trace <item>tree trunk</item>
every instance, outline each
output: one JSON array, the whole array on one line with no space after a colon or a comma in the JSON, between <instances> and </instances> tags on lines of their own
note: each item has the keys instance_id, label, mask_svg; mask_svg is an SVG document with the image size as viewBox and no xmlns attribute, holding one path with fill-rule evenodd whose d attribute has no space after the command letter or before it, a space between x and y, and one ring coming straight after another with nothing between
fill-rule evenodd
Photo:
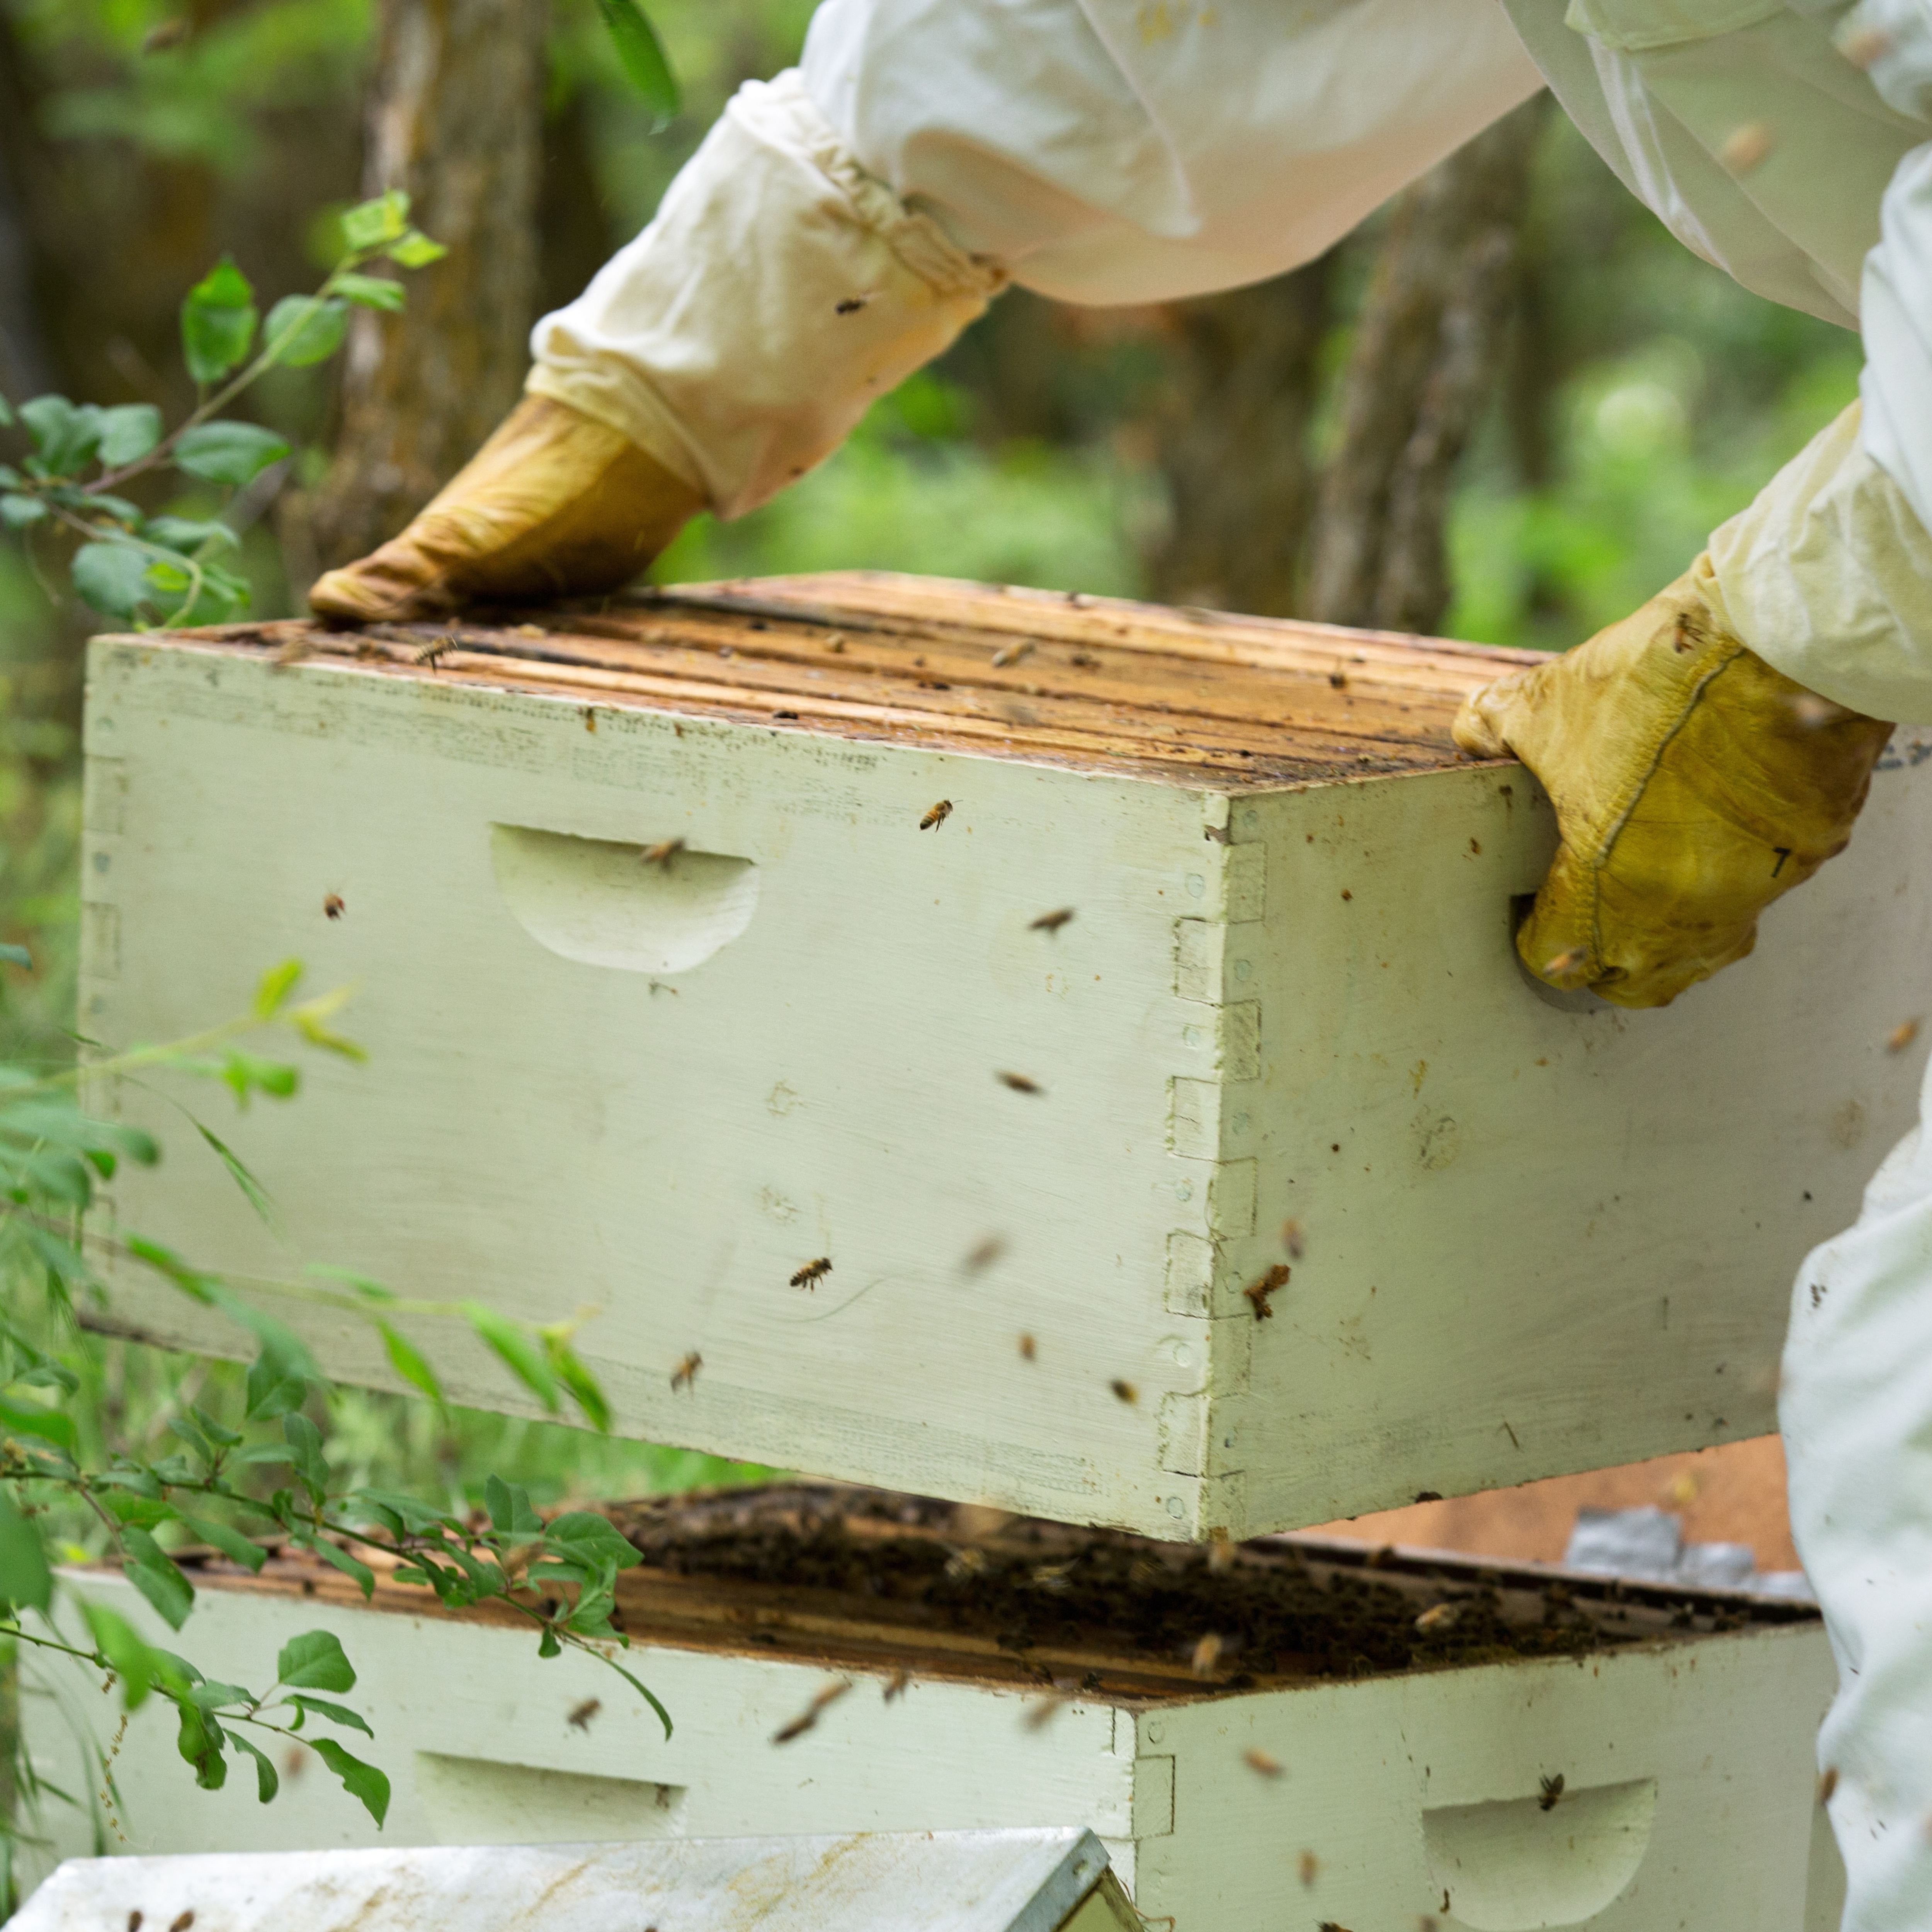
<instances>
[{"instance_id":1,"label":"tree trunk","mask_svg":"<svg viewBox=\"0 0 1932 1932\"><path fill-rule=\"evenodd\" d=\"M1450 597L1444 532L1450 485L1458 461L1495 388L1514 292L1518 239L1528 196L1531 163L1548 100L1540 94L1468 143L1403 194L1393 206L1341 386L1339 448L1323 478L1312 550L1309 614L1328 622L1426 632L1439 626Z\"/></svg>"},{"instance_id":2,"label":"tree trunk","mask_svg":"<svg viewBox=\"0 0 1932 1932\"><path fill-rule=\"evenodd\" d=\"M412 195L412 220L451 251L440 262L408 276L409 305L401 315L356 312L343 375L340 428L334 464L306 518L314 558L323 568L354 560L395 532L467 458L518 398L526 367L538 272L536 219L541 165L546 0L383 0L367 124L364 192L372 196L401 187Z\"/></svg>"},{"instance_id":3,"label":"tree trunk","mask_svg":"<svg viewBox=\"0 0 1932 1932\"><path fill-rule=\"evenodd\" d=\"M1176 304L1172 310L1172 385L1155 426L1158 463L1168 482L1172 518L1162 544L1150 560L1154 595L1166 602L1269 614L1290 614L1296 609L1299 562L1313 497L1307 430L1318 386L1317 355L1327 322L1333 254L1268 283Z\"/></svg>"}]
</instances>

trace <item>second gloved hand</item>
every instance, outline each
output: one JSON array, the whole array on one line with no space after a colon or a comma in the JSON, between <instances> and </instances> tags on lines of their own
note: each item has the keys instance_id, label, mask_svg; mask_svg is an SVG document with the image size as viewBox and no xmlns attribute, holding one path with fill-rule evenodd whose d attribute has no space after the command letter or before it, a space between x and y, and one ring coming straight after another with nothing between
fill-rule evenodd
<instances>
[{"instance_id":1,"label":"second gloved hand","mask_svg":"<svg viewBox=\"0 0 1932 1932\"><path fill-rule=\"evenodd\" d=\"M1631 616L1546 665L1508 676L1466 699L1454 724L1457 744L1479 758L1514 754L1540 780L1555 806L1562 844L1516 944L1527 967L1552 986L1588 988L1624 1006L1657 1006L1751 951L1761 910L1845 847L1892 727L1815 695L1771 667L1728 632L1714 610L1706 559Z\"/></svg>"}]
</instances>

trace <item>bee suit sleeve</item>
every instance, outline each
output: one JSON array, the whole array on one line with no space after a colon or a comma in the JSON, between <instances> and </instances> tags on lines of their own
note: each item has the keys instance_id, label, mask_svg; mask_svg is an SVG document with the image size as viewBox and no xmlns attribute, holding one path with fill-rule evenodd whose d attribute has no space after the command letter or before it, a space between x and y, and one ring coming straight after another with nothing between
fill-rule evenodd
<instances>
[{"instance_id":1,"label":"bee suit sleeve","mask_svg":"<svg viewBox=\"0 0 1932 1932\"><path fill-rule=\"evenodd\" d=\"M874 400L944 348L1010 280L1068 301L1108 304L1165 300L1262 279L1313 257L1388 196L1537 88L1540 80L1498 0L1346 0L1316 5L1137 5L1133 0L828 0L813 20L800 69L745 87L667 194L656 220L601 272L581 298L538 324L530 387L618 429L730 516L753 508L830 453Z\"/></svg>"}]
</instances>

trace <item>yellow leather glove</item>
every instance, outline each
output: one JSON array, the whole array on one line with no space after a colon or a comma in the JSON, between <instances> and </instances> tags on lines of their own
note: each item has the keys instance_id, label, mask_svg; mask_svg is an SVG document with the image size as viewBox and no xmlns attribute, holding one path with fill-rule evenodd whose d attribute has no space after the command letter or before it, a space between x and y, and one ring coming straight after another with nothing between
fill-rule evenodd
<instances>
[{"instance_id":1,"label":"yellow leather glove","mask_svg":"<svg viewBox=\"0 0 1932 1932\"><path fill-rule=\"evenodd\" d=\"M308 595L312 609L327 618L355 621L400 620L441 615L477 599L539 598L612 590L638 575L704 503L702 496L617 431L559 401L534 395L524 399L476 454L401 534L367 557L319 578Z\"/></svg>"},{"instance_id":2,"label":"yellow leather glove","mask_svg":"<svg viewBox=\"0 0 1932 1932\"><path fill-rule=\"evenodd\" d=\"M1774 669L1731 634L1714 610L1708 557L1631 616L1544 666L1509 675L1466 699L1453 727L1457 744L1476 757L1517 756L1544 784L1555 806L1562 844L1516 944L1529 970L1554 987L1588 989L1627 1007L1658 1006L1752 950L1760 911L1844 848L1892 727L1818 697Z\"/></svg>"}]
</instances>

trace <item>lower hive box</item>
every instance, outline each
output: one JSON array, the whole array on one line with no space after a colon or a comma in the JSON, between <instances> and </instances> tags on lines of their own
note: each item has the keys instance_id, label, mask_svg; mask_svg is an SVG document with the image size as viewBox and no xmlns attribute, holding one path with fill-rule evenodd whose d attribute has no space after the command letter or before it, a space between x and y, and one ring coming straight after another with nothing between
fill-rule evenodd
<instances>
[{"instance_id":1,"label":"lower hive box","mask_svg":"<svg viewBox=\"0 0 1932 1932\"><path fill-rule=\"evenodd\" d=\"M1805 1249L1850 1220L1864 1178L1912 1113L1932 949L1932 740L1900 734L1848 853L1768 913L1756 956L1660 1012L1630 1012L1535 987L1514 960L1512 922L1554 846L1549 804L1520 766L1460 760L1448 734L1458 698L1528 654L923 580L852 576L728 585L472 625L332 633L302 623L95 641L89 670L81 1028L109 1046L183 1037L245 1007L265 968L298 957L314 989L350 983L366 1066L316 1065L298 1100L218 1124L274 1197L265 1224L173 1112L166 1080L94 1096L172 1143L163 1171L122 1170L100 1222L254 1278L332 1264L429 1299L474 1298L532 1321L592 1310L578 1342L610 1391L620 1432L794 1468L1184 1540L1286 1528L1764 1432L1792 1274ZM104 1247L115 1324L178 1346L236 1352L238 1331ZM416 1331L455 1400L512 1410L530 1402L482 1349L430 1322ZM397 1387L380 1342L364 1325L288 1304L333 1376Z\"/></svg>"},{"instance_id":2,"label":"lower hive box","mask_svg":"<svg viewBox=\"0 0 1932 1932\"><path fill-rule=\"evenodd\" d=\"M669 1706L671 1737L622 1681L581 1654L540 1664L527 1623L441 1612L420 1589L382 1580L368 1605L334 1569L290 1551L253 1579L214 1557L189 1564L200 1594L185 1640L173 1639L118 1576L80 1572L79 1586L245 1684L270 1680L278 1647L302 1629L334 1631L360 1674L350 1702L376 1721L370 1756L394 1785L384 1844L497 1844L1068 1826L1099 1833L1144 1922L1173 1932L1280 1932L1283 1926L1624 1932L1835 1932L1844 1880L1815 1792L1813 1738L1834 1678L1822 1628L1808 1607L1292 1538L1209 1552L876 1493L798 1484L613 1509L646 1560L623 1575L616 1617L632 1641L624 1660ZM379 1843L368 1818L302 1750L281 1756L282 1796L264 1808L244 1774L214 1794L194 1789L165 1713L147 1708L132 1720L115 1760L124 1849L142 1852L317 1849ZM27 1748L41 1777L74 1792L98 1782L78 1760L80 1732L106 1743L112 1708L65 1664L28 1661L21 1703ZM96 1849L85 1816L48 1806L42 1862Z\"/></svg>"}]
</instances>

